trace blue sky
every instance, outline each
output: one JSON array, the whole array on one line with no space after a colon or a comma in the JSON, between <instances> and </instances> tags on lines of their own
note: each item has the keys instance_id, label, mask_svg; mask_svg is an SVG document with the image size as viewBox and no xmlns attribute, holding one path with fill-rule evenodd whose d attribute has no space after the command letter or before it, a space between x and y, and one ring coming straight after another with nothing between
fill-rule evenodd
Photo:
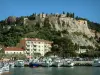
<instances>
[{"instance_id":1,"label":"blue sky","mask_svg":"<svg viewBox=\"0 0 100 75\"><path fill-rule=\"evenodd\" d=\"M9 16L24 16L31 15L31 14L36 12L37 13L42 13L40 12L49 13L62 13L62 11L69 12L74 12L75 14L76 15L81 17L86 18L92 21L100 23L100 0L0 0L0 20L3 20Z\"/></svg>"}]
</instances>

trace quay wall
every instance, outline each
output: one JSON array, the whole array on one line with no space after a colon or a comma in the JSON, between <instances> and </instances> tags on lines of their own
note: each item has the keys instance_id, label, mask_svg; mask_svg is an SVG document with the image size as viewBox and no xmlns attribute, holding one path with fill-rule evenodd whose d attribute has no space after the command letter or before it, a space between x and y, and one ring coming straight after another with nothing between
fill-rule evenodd
<instances>
[{"instance_id":1,"label":"quay wall","mask_svg":"<svg viewBox=\"0 0 100 75\"><path fill-rule=\"evenodd\" d=\"M93 61L74 61L76 67L77 66L92 66Z\"/></svg>"}]
</instances>

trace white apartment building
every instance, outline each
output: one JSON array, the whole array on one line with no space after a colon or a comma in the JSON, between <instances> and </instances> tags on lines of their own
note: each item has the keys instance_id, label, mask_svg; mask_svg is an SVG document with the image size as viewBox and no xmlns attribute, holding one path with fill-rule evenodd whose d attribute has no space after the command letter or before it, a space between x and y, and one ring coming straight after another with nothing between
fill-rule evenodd
<instances>
[{"instance_id":1,"label":"white apartment building","mask_svg":"<svg viewBox=\"0 0 100 75\"><path fill-rule=\"evenodd\" d=\"M29 55L30 56L34 55L36 53L40 53L42 57L43 55L44 57L45 53L46 53L50 51L51 51L51 45L53 42L41 39L35 38L26 38L22 39L20 43L21 43L21 45L25 48L25 52L27 56Z\"/></svg>"}]
</instances>

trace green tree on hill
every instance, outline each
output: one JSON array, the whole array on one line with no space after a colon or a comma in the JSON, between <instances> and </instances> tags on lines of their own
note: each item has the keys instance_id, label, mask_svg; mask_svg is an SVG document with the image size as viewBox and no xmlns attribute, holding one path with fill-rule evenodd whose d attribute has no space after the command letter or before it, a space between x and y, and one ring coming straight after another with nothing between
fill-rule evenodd
<instances>
[{"instance_id":1,"label":"green tree on hill","mask_svg":"<svg viewBox=\"0 0 100 75\"><path fill-rule=\"evenodd\" d=\"M63 57L65 57L74 56L72 55L76 52L75 51L74 45L71 40L66 37L62 37L64 38L58 38L54 39L54 44L56 45L53 45L52 50L52 51L56 51L58 54L59 55Z\"/></svg>"}]
</instances>

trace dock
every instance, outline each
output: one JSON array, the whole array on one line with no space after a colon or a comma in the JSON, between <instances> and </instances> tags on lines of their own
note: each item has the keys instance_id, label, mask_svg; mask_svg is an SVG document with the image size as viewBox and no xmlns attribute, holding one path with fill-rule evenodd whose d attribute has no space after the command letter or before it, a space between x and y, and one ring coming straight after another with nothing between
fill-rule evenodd
<instances>
[{"instance_id":1,"label":"dock","mask_svg":"<svg viewBox=\"0 0 100 75\"><path fill-rule=\"evenodd\" d=\"M76 67L77 66L92 66L93 61L74 61Z\"/></svg>"}]
</instances>

